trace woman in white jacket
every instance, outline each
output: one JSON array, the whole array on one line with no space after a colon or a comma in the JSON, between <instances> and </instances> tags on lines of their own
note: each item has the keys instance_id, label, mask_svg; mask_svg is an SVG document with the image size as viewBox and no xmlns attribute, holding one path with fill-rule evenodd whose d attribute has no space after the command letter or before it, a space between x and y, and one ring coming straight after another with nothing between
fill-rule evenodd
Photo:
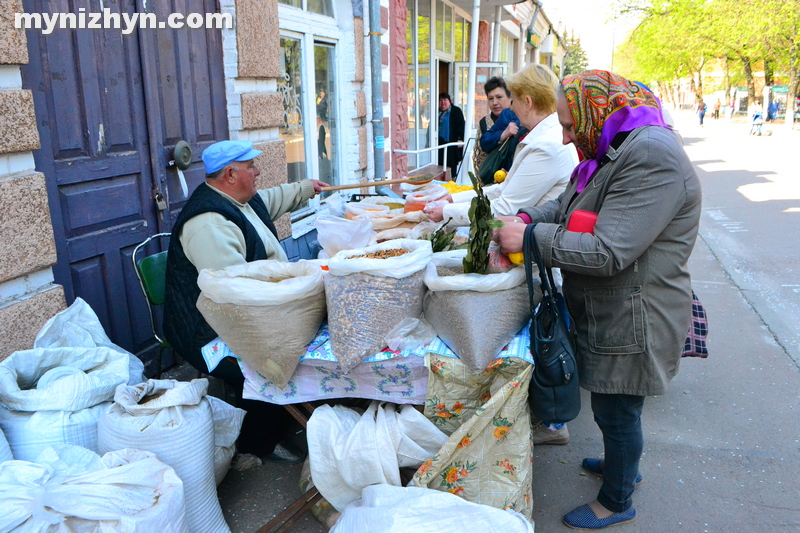
<instances>
[{"instance_id":1,"label":"woman in white jacket","mask_svg":"<svg viewBox=\"0 0 800 533\"><path fill-rule=\"evenodd\" d=\"M485 187L484 192L491 201L492 210L495 216L514 215L524 207L535 206L557 197L564 191L573 169L578 163L577 153L572 145L563 146L561 127L555 112L558 78L549 68L537 64L530 65L506 79L507 85L512 94L511 108L529 132L519 143L512 166L505 180L501 183ZM468 212L471 200L475 195L474 190L452 194L452 203L426 208L425 213L434 222L451 219L450 226L469 226Z\"/></svg>"}]
</instances>

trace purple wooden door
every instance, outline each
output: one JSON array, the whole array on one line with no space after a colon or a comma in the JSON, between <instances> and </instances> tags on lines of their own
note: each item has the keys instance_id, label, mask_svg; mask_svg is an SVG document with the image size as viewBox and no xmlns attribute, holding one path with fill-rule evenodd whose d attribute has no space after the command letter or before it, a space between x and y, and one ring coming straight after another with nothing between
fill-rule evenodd
<instances>
[{"instance_id":1,"label":"purple wooden door","mask_svg":"<svg viewBox=\"0 0 800 533\"><path fill-rule=\"evenodd\" d=\"M118 30L56 30L48 36L35 29L27 32L30 63L22 68L23 87L33 91L42 149L34 152L37 169L45 173L58 255L54 281L64 286L68 304L79 296L88 302L98 315L112 341L142 357L150 371L156 345L150 329L147 311L130 259L134 246L153 234L169 230L183 199L175 170L167 168L175 142L183 138L191 144L197 161L204 145L227 137L220 30L141 30L125 36ZM77 12L81 6L94 13L108 7L114 12L142 11L141 0L81 0L71 1L24 0L26 12ZM173 10L185 13L214 9L213 1L196 0ZM202 179L202 164L194 164L186 173L191 192ZM155 199L159 193L168 199L166 210L158 209Z\"/></svg>"}]
</instances>

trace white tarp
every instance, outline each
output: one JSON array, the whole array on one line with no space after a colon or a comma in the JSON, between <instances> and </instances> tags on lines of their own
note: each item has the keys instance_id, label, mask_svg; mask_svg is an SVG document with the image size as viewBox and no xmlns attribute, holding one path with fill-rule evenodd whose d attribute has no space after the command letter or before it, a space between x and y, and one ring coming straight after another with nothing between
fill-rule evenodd
<instances>
[{"instance_id":1,"label":"white tarp","mask_svg":"<svg viewBox=\"0 0 800 533\"><path fill-rule=\"evenodd\" d=\"M346 508L330 532L337 533L534 533L533 525L517 512L469 502L453 494L417 487L400 487L388 485L373 485L364 488L362 498Z\"/></svg>"},{"instance_id":2,"label":"white tarp","mask_svg":"<svg viewBox=\"0 0 800 533\"><path fill-rule=\"evenodd\" d=\"M108 453L102 457L81 447L64 445L45 449L35 462L14 460L0 464L0 499L3 503L0 515L0 531L27 533L89 533L104 532L137 533L187 533L184 511L183 483L174 470L162 462L152 453L129 449Z\"/></svg>"},{"instance_id":3,"label":"white tarp","mask_svg":"<svg viewBox=\"0 0 800 533\"><path fill-rule=\"evenodd\" d=\"M401 485L399 467L418 467L447 441L447 436L411 405L403 406L398 413L394 404L382 404L374 400L363 414L347 407L323 405L316 409L308 421L307 432L310 464L313 482L322 495L339 511L361 496L362 489L373 484Z\"/></svg>"}]
</instances>

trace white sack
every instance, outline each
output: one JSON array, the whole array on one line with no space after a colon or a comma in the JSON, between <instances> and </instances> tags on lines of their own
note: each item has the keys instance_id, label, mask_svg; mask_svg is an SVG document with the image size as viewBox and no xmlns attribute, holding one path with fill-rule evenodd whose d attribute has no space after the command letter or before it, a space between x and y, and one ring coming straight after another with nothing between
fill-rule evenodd
<instances>
[{"instance_id":1,"label":"white sack","mask_svg":"<svg viewBox=\"0 0 800 533\"><path fill-rule=\"evenodd\" d=\"M198 285L202 291L196 303L197 308L208 323L237 357L281 388L285 387L295 370L309 343L314 339L327 313L322 272L318 262L301 261L292 263L270 260L237 265L214 271L202 270L198 279Z\"/></svg>"},{"instance_id":2,"label":"white sack","mask_svg":"<svg viewBox=\"0 0 800 533\"><path fill-rule=\"evenodd\" d=\"M97 452L97 421L101 412L111 400L118 385L128 383L130 376L130 359L127 354L105 347L89 348L41 348L15 352L0 363L0 425L17 460L33 461L48 445L75 444Z\"/></svg>"},{"instance_id":3,"label":"white sack","mask_svg":"<svg viewBox=\"0 0 800 533\"><path fill-rule=\"evenodd\" d=\"M231 266L220 270L201 270L198 279L198 286L206 297L219 304L231 304L251 306L268 306L279 305L320 294L324 289L321 268L316 264L305 261L291 263L273 260L263 260ZM279 282L271 282L267 280L287 278Z\"/></svg>"},{"instance_id":4,"label":"white sack","mask_svg":"<svg viewBox=\"0 0 800 533\"><path fill-rule=\"evenodd\" d=\"M400 487L380 484L364 487L361 499L346 508L330 533L534 533L534 526L520 514L512 510L503 510L467 501L453 494L416 487Z\"/></svg>"},{"instance_id":5,"label":"white sack","mask_svg":"<svg viewBox=\"0 0 800 533\"><path fill-rule=\"evenodd\" d=\"M236 450L235 443L239 435L246 411L235 407L220 399L212 396L205 396L211 405L214 428L214 440L215 444L213 465L214 463L215 483L218 487L227 473Z\"/></svg>"},{"instance_id":6,"label":"white sack","mask_svg":"<svg viewBox=\"0 0 800 533\"><path fill-rule=\"evenodd\" d=\"M206 398L208 382L205 378L186 383L173 380L151 380L136 386L120 386L115 393L113 405L102 415L98 425L98 442L101 453L126 448L134 448L154 453L165 463L173 468L184 484L187 522L191 533L213 533L230 531L223 518L216 492L214 468L214 456L215 440L211 406Z\"/></svg>"},{"instance_id":7,"label":"white sack","mask_svg":"<svg viewBox=\"0 0 800 533\"><path fill-rule=\"evenodd\" d=\"M405 239L396 239L373 245L360 249L343 251L330 258L328 265L330 274L334 276L344 276L355 273L361 273L376 276L383 276L398 279L404 278L423 269L431 261L432 251L431 242ZM383 250L396 249L398 248L409 249L409 253L388 259L350 258L352 256L362 255Z\"/></svg>"},{"instance_id":8,"label":"white sack","mask_svg":"<svg viewBox=\"0 0 800 533\"><path fill-rule=\"evenodd\" d=\"M102 458L93 452L77 446L48 447L37 459L36 463L24 461L10 461L0 465L0 499L3 503L3 511L0 515L0 531L56 533L68 531L72 533L116 532L133 533L187 533L184 511L183 483L173 470L151 453L128 449L106 454Z\"/></svg>"},{"instance_id":9,"label":"white sack","mask_svg":"<svg viewBox=\"0 0 800 533\"><path fill-rule=\"evenodd\" d=\"M413 407L409 405L403 406L398 413L394 404L382 404L374 400L363 415L346 407L324 405L316 409L308 421L307 434L312 479L320 492L339 512L361 496L361 491L369 485L380 484L401 485L399 467L418 467L447 441L447 436Z\"/></svg>"},{"instance_id":10,"label":"white sack","mask_svg":"<svg viewBox=\"0 0 800 533\"><path fill-rule=\"evenodd\" d=\"M363 218L351 220L329 215L324 215L317 218L315 224L317 231L317 238L320 245L329 258L343 250L360 248L368 245L371 238L376 234L369 219Z\"/></svg>"},{"instance_id":11,"label":"white sack","mask_svg":"<svg viewBox=\"0 0 800 533\"><path fill-rule=\"evenodd\" d=\"M440 275L435 264L431 262L426 269L424 281L429 290L426 294L423 308L426 316L438 335L473 372L481 372L514 337L530 319L530 305L523 267L517 267L504 272L482 275L473 273L450 275ZM455 261L455 256L437 258L438 263L448 265L440 267L444 270Z\"/></svg>"},{"instance_id":12,"label":"white sack","mask_svg":"<svg viewBox=\"0 0 800 533\"><path fill-rule=\"evenodd\" d=\"M129 357L130 375L128 384L136 384L145 381L143 363L139 358L115 344L107 336L99 319L93 310L82 298L78 297L72 305L49 319L39 332L34 342L34 348L81 347L85 348L104 347L124 353Z\"/></svg>"},{"instance_id":13,"label":"white sack","mask_svg":"<svg viewBox=\"0 0 800 533\"><path fill-rule=\"evenodd\" d=\"M399 212L390 211L388 214L381 213L369 217L373 229L377 231L386 230L396 228L402 224L407 224L409 223L418 225L421 223L429 221L428 217L421 210L404 213L400 209Z\"/></svg>"}]
</instances>

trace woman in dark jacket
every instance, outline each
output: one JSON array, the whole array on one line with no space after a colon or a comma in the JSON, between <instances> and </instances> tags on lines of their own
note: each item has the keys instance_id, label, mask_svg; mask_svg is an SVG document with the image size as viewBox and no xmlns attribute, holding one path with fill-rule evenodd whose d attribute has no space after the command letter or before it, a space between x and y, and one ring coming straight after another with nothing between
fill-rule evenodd
<instances>
[{"instance_id":1,"label":"woman in dark jacket","mask_svg":"<svg viewBox=\"0 0 800 533\"><path fill-rule=\"evenodd\" d=\"M547 266L562 268L564 294L576 329L576 348L581 386L590 391L594 418L603 433L605 459L585 458L582 467L604 478L597 500L573 510L564 517L564 523L573 528L600 529L635 519L632 497L636 484L643 445L641 417L645 396L665 394L669 382L677 372L690 319L692 296L687 262L696 240L701 206L701 185L676 135L664 124L658 99L647 89L607 71L588 71L564 80L556 109L564 132L564 144L574 143L584 157L562 196L537 208L522 210L517 217L508 217L507 222L536 223L535 238ZM496 237L505 253L520 252L525 223L511 223L498 230ZM565 230L575 209L598 214L592 234Z\"/></svg>"}]
</instances>

